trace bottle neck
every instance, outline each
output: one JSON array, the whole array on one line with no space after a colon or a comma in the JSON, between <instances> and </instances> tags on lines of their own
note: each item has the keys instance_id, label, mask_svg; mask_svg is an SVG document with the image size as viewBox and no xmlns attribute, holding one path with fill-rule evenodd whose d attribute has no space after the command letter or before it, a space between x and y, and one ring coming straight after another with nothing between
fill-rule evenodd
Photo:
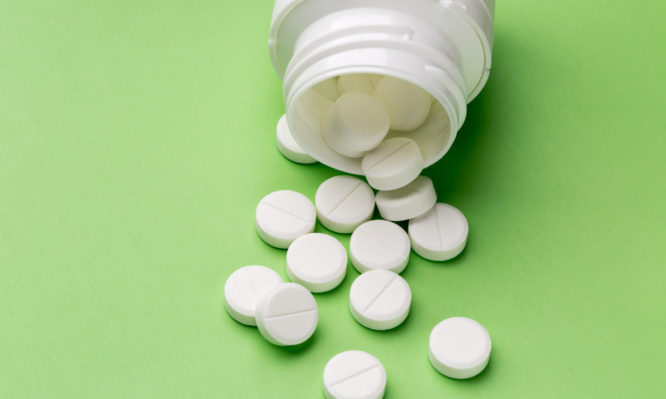
<instances>
[{"instance_id":1,"label":"bottle neck","mask_svg":"<svg viewBox=\"0 0 666 399\"><path fill-rule=\"evenodd\" d=\"M303 31L294 46L294 54L285 72L284 79L284 93L288 119L296 140L318 160L333 167L350 173L361 174L360 160L343 157L329 149L324 143L318 130L320 121L330 104L313 91L312 87L324 80L351 73L368 73L396 77L410 82L429 92L435 99L430 123L426 122L429 131L413 137L421 138L420 144L427 166L441 159L453 142L456 134L465 119L467 99L465 95L468 91L461 69L461 57L445 33L415 17L396 11L373 8L356 8L329 14L316 21Z\"/></svg>"}]
</instances>

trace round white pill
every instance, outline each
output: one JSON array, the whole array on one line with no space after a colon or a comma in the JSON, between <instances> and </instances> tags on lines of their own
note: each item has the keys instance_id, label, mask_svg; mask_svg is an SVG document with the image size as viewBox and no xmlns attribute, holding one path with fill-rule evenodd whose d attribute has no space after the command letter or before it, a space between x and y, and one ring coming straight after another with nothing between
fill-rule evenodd
<instances>
[{"instance_id":1,"label":"round white pill","mask_svg":"<svg viewBox=\"0 0 666 399\"><path fill-rule=\"evenodd\" d=\"M315 196L315 203L318 219L327 229L340 233L350 233L362 223L371 219L374 211L375 199L373 191L364 181L352 176L340 175L328 179L319 186Z\"/></svg>"},{"instance_id":2,"label":"round white pill","mask_svg":"<svg viewBox=\"0 0 666 399\"><path fill-rule=\"evenodd\" d=\"M319 233L311 233L298 238L289 246L286 257L287 273L291 280L302 285L309 290L316 293L328 291L338 286L345 277L347 265L347 254L345 248L338 240L331 236Z\"/></svg>"},{"instance_id":3,"label":"round white pill","mask_svg":"<svg viewBox=\"0 0 666 399\"><path fill-rule=\"evenodd\" d=\"M411 298L411 292L408 284L402 277L395 273L387 270L372 270L362 274L354 280L350 290L350 310L355 320L365 327L375 330L385 330L393 328L401 324L406 318L410 310Z\"/></svg>"},{"instance_id":4,"label":"round white pill","mask_svg":"<svg viewBox=\"0 0 666 399\"><path fill-rule=\"evenodd\" d=\"M369 270L379 269L388 270L398 273L402 272L408 263L410 250L410 242L407 233L398 225L389 221L381 220L373 220L362 224L353 233L349 241L350 257L353 265L358 271L362 273Z\"/></svg>"},{"instance_id":5,"label":"round white pill","mask_svg":"<svg viewBox=\"0 0 666 399\"><path fill-rule=\"evenodd\" d=\"M339 77L337 81L337 85L338 93L341 95L352 92L363 93L371 95L374 95L375 89L374 81L371 74L346 74Z\"/></svg>"},{"instance_id":6,"label":"round white pill","mask_svg":"<svg viewBox=\"0 0 666 399\"><path fill-rule=\"evenodd\" d=\"M435 326L430 335L429 342L429 358L433 366L441 373L449 377L459 379L470 378L480 373L487 366L491 350L491 339L485 328L475 320L463 317L453 317L444 320Z\"/></svg>"},{"instance_id":7,"label":"round white pill","mask_svg":"<svg viewBox=\"0 0 666 399\"><path fill-rule=\"evenodd\" d=\"M357 158L379 145L389 131L389 120L387 112L378 101L370 95L361 93L346 93L338 98L326 115L322 124L322 133L325 140L332 149L346 157Z\"/></svg>"},{"instance_id":8,"label":"round white pill","mask_svg":"<svg viewBox=\"0 0 666 399\"><path fill-rule=\"evenodd\" d=\"M432 208L436 202L437 198L433 183L429 177L424 176L420 176L404 187L394 190L377 192L376 203L381 216L386 220L399 221L411 219L423 214Z\"/></svg>"},{"instance_id":9,"label":"round white pill","mask_svg":"<svg viewBox=\"0 0 666 399\"><path fill-rule=\"evenodd\" d=\"M387 381L386 372L382 364L377 358L370 354L362 351L353 350L340 353L331 358L325 366L323 376L325 397L329 399L379 399L383 397Z\"/></svg>"},{"instance_id":10,"label":"round white pill","mask_svg":"<svg viewBox=\"0 0 666 399\"><path fill-rule=\"evenodd\" d=\"M391 77L386 77L377 84L375 94L376 98L383 104L389 114L391 129L399 131L409 131L417 128L424 122L429 112L431 104L431 97L429 93L417 86L407 81Z\"/></svg>"},{"instance_id":11,"label":"round white pill","mask_svg":"<svg viewBox=\"0 0 666 399\"><path fill-rule=\"evenodd\" d=\"M314 206L310 200L302 194L291 190L281 190L269 194L261 200L256 209L256 226L259 236L268 244L278 248L287 248L296 238L314 231L316 219L316 212Z\"/></svg>"},{"instance_id":12,"label":"round white pill","mask_svg":"<svg viewBox=\"0 0 666 399\"><path fill-rule=\"evenodd\" d=\"M276 129L277 133L276 138L277 147L284 157L296 163L307 164L315 163L316 161L300 147L293 137L290 130L286 119L286 115L283 115L279 120Z\"/></svg>"},{"instance_id":13,"label":"round white pill","mask_svg":"<svg viewBox=\"0 0 666 399\"><path fill-rule=\"evenodd\" d=\"M257 304L263 297L268 292L278 285L283 283L282 278L274 271L264 266L253 265L239 268L231 274L225 282L224 291L224 300L225 307L230 316L240 323L253 326L257 324L255 318Z\"/></svg>"},{"instance_id":14,"label":"round white pill","mask_svg":"<svg viewBox=\"0 0 666 399\"><path fill-rule=\"evenodd\" d=\"M456 208L450 205L442 203L437 203L434 207L424 214L409 221L408 230L412 248L416 253L426 259L434 261L442 261L451 259L461 253L466 244L469 229L467 221L464 215Z\"/></svg>"},{"instance_id":15,"label":"round white pill","mask_svg":"<svg viewBox=\"0 0 666 399\"><path fill-rule=\"evenodd\" d=\"M283 346L296 345L306 341L314 333L318 320L318 310L316 302L311 293L301 285L294 283L285 283L276 287L265 295L258 304L256 312L257 327L264 338L276 345Z\"/></svg>"},{"instance_id":16,"label":"round white pill","mask_svg":"<svg viewBox=\"0 0 666 399\"><path fill-rule=\"evenodd\" d=\"M396 137L384 141L376 148L366 154L362 160L362 169L370 185L379 190L392 190L397 189L406 185L415 179L422 171L424 164L424 160L421 152L418 146L413 140L402 137Z\"/></svg>"}]
</instances>

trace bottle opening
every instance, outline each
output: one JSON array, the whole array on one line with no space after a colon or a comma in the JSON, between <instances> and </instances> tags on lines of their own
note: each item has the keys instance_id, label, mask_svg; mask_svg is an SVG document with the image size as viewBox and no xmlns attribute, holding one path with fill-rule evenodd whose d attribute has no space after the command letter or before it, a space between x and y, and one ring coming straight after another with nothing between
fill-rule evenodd
<instances>
[{"instance_id":1,"label":"bottle opening","mask_svg":"<svg viewBox=\"0 0 666 399\"><path fill-rule=\"evenodd\" d=\"M315 82L294 95L293 100L288 103L287 116L294 137L304 150L319 161L336 169L355 174L362 174L361 161L368 148L361 148L357 151L341 151L327 136L331 125L330 120L334 118L342 121L332 126L344 125L344 115L329 115L329 113L339 113L346 108L337 106L342 102L350 99L349 93L359 96L370 97L385 109L390 121L384 140L399 137L409 138L415 142L421 151L425 163L424 167L431 165L444 155L453 141L455 134L451 122L451 109L444 99L440 101L433 94L415 83L389 75L372 73L350 73L334 76ZM368 111L367 118L374 118L377 113ZM350 132L344 132L349 136Z\"/></svg>"}]
</instances>

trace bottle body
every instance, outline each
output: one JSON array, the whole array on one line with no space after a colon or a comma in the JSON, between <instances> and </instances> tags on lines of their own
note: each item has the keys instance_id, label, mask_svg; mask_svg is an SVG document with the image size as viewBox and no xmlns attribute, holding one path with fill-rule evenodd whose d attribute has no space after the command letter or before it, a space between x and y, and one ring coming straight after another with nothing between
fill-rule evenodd
<instances>
[{"instance_id":1,"label":"bottle body","mask_svg":"<svg viewBox=\"0 0 666 399\"><path fill-rule=\"evenodd\" d=\"M272 61L277 72L283 79L287 119L295 139L308 153L321 162L344 172L362 175L360 159L345 157L329 148L321 135L321 122L334 100L318 89L343 75L354 74L367 74L378 77L387 76L401 79L420 87L432 95L433 101L430 112L423 125L411 132L390 131L388 137L408 137L417 142L423 154L426 167L439 160L448 150L465 118L467 103L476 96L485 84L490 68L493 25L494 0L276 0L269 43Z\"/></svg>"}]
</instances>

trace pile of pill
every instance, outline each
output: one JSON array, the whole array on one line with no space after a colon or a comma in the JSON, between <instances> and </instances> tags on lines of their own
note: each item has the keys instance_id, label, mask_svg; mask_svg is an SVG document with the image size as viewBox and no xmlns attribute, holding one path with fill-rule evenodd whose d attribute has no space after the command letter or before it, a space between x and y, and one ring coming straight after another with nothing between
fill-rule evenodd
<instances>
[{"instance_id":1,"label":"pile of pill","mask_svg":"<svg viewBox=\"0 0 666 399\"><path fill-rule=\"evenodd\" d=\"M425 163L419 146L408 137L390 137L389 131L410 132L422 125L430 111L433 98L419 87L399 79L374 75L354 74L328 80L314 88L333 103L321 120L321 134L330 148L344 156L362 158L362 168L368 183L359 178L346 175L335 176L323 182L316 191L314 204L303 194L289 190L276 191L262 198L256 208L256 230L263 241L274 247L286 249L286 274L292 282L286 282L271 268L256 265L242 267L229 276L224 287L225 307L230 316L242 324L255 325L266 340L280 346L299 345L312 336L318 323L318 307L313 294L334 290L345 278L348 260L360 274L352 283L349 293L350 315L362 326L376 331L390 330L400 325L409 315L412 296L409 284L400 274L407 267L411 250L427 260L442 261L452 259L463 251L467 241L468 224L464 215L453 206L438 202L433 182L429 177L420 175ZM428 355L434 368L448 377L462 379L475 376L487 366L491 348L490 335L480 323L466 317L449 317L435 326L430 335ZM375 356L361 351L354 350L336 354L323 369L324 394L329 398L382 398L387 380L386 370ZM284 115L277 124L277 147L285 157L297 163L317 162L294 140ZM343 245L331 235L314 232L317 219L325 228L338 233L351 233L348 255ZM382 219L372 220L376 206ZM394 222L407 221L407 231Z\"/></svg>"}]
</instances>

